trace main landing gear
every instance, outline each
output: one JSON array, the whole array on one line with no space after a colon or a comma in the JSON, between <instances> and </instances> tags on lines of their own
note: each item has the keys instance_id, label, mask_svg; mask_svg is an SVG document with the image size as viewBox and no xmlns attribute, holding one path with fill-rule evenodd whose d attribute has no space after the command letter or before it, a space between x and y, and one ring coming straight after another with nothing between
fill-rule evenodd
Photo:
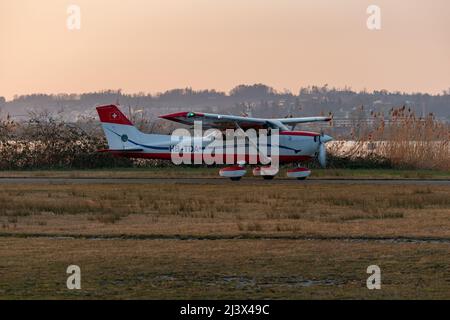
<instances>
[{"instance_id":1,"label":"main landing gear","mask_svg":"<svg viewBox=\"0 0 450 320\"><path fill-rule=\"evenodd\" d=\"M244 166L242 165L237 165L239 166L227 167L220 170L219 175L222 177L229 178L233 181L240 181L241 179L247 172Z\"/></svg>"},{"instance_id":2,"label":"main landing gear","mask_svg":"<svg viewBox=\"0 0 450 320\"><path fill-rule=\"evenodd\" d=\"M233 181L239 181L247 174L247 170L245 169L244 165L235 165L237 166L227 167L220 170L219 175L222 177L231 179ZM256 167L253 171L253 176L261 177L265 180L273 180L278 173L278 170L271 167ZM311 174L311 170L307 168L299 167L287 171L287 177L299 180L306 180Z\"/></svg>"},{"instance_id":3,"label":"main landing gear","mask_svg":"<svg viewBox=\"0 0 450 320\"><path fill-rule=\"evenodd\" d=\"M253 171L253 175L257 177L263 177L264 180L273 180L277 174L278 174L279 170L271 167L256 167Z\"/></svg>"}]
</instances>

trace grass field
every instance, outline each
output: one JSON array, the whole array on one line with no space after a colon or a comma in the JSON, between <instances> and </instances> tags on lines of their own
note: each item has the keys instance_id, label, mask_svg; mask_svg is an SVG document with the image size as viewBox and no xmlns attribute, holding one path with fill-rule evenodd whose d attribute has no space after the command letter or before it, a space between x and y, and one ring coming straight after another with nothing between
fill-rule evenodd
<instances>
[{"instance_id":1,"label":"grass field","mask_svg":"<svg viewBox=\"0 0 450 320\"><path fill-rule=\"evenodd\" d=\"M41 239L10 239L0 241L1 258L0 298L89 299L176 299L180 298L201 299L281 299L352 299L449 298L450 287L448 263L449 245L427 244L353 243L326 241L294 241L284 240L268 241L240 240L202 241L115 240L104 241ZM75 263L81 267L82 291L69 291L66 287L66 267ZM379 265L382 271L382 289L377 291L366 289L367 267L373 264Z\"/></svg>"},{"instance_id":2,"label":"grass field","mask_svg":"<svg viewBox=\"0 0 450 320\"><path fill-rule=\"evenodd\" d=\"M96 185L82 184L2 185L0 192L0 298L50 299L57 298L163 298L288 298L345 298L385 299L390 298L450 298L450 186L388 185L332 185L324 183L272 185L256 181L252 184L203 185L199 184L143 184ZM66 268L73 263L82 268L82 290L75 292L66 289ZM382 268L382 290L370 291L365 286L367 266L377 264Z\"/></svg>"},{"instance_id":3,"label":"grass field","mask_svg":"<svg viewBox=\"0 0 450 320\"><path fill-rule=\"evenodd\" d=\"M79 170L34 170L12 171L0 171L0 178L40 177L63 178L218 178L220 168L210 167L211 168L201 167L169 166L171 167L139 168L130 168ZM450 171L428 170L408 170L386 169L313 169L311 179L330 178L385 179L450 179ZM278 177L285 178L287 168L281 168ZM246 179L252 178L257 179L251 175L251 169L249 169Z\"/></svg>"}]
</instances>

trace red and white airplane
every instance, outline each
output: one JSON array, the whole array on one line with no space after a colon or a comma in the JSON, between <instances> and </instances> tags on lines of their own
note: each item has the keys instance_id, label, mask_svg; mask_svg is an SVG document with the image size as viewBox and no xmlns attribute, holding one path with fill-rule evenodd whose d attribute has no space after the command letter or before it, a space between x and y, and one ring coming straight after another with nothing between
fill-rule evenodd
<instances>
[{"instance_id":1,"label":"red and white airplane","mask_svg":"<svg viewBox=\"0 0 450 320\"><path fill-rule=\"evenodd\" d=\"M333 139L329 135L305 131L293 131L289 126L295 127L296 124L316 122L327 122L333 120L329 117L316 117L269 119L194 112L181 112L160 116L160 118L191 126L197 121L201 121L204 128L213 128L221 130L234 129L266 129L270 131L277 128L279 134L277 159L280 164L292 163L297 164L318 158L320 164L324 167L326 166L326 151L325 144ZM144 133L138 130L124 114L114 105L96 107L109 145L109 150L101 150L116 156L134 158L171 160L174 146L179 145L200 145L204 148L214 140L214 136L210 136L196 138ZM233 147L233 165L220 170L220 176L239 181L246 173L245 164L249 163L250 154L236 155ZM288 177L300 179L306 179L312 172L308 169L299 166L288 171ZM266 179L271 179L279 172L260 166L253 170L254 176L261 176ZM230 164L227 155L227 147L222 151L223 163ZM257 163L263 163L262 158L270 159L270 154L263 156L258 154ZM189 149L192 154L194 157L195 149ZM270 138L267 143L270 144Z\"/></svg>"}]
</instances>

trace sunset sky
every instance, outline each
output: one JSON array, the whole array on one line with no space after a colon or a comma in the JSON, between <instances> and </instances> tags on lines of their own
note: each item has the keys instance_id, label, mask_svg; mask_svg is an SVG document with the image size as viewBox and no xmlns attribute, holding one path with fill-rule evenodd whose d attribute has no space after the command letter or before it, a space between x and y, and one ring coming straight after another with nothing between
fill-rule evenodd
<instances>
[{"instance_id":1,"label":"sunset sky","mask_svg":"<svg viewBox=\"0 0 450 320\"><path fill-rule=\"evenodd\" d=\"M326 84L339 87L350 86L355 89L382 89L418 92L438 93L450 87L450 0L189 0L0 0L0 95L10 99L16 94L73 92L77 93L107 89L122 89L126 92L147 92L154 93L174 88L215 89L228 91L237 84L265 83L279 90L288 89L296 93L301 86ZM371 4L379 5L382 11L382 30L372 32L366 27L367 7ZM81 31L69 31L66 26L67 8L71 3L81 7Z\"/></svg>"}]
</instances>

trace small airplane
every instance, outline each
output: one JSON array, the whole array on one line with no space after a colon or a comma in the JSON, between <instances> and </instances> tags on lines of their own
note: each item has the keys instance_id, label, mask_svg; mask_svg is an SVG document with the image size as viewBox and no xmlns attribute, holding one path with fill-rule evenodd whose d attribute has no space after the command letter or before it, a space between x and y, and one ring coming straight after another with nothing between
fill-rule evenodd
<instances>
[{"instance_id":1,"label":"small airplane","mask_svg":"<svg viewBox=\"0 0 450 320\"><path fill-rule=\"evenodd\" d=\"M317 158L322 167L326 167L326 149L325 144L334 139L326 134L306 131L293 131L297 124L317 122L330 122L332 117L315 117L268 119L197 112L181 112L161 116L160 118L190 126L194 125L197 121L201 121L203 127L217 129L223 131L229 129L241 129L241 131L251 129L265 129L269 132L275 128L279 134L279 148L277 159L280 164L297 164ZM109 149L99 151L109 153L115 156L133 158L171 160L174 146L179 145L189 146L200 143L203 149L216 138L210 135L198 138L184 138L179 136L155 134L147 134L138 130L133 124L119 109L115 104L96 107L107 140ZM221 169L218 175L236 181L240 180L247 172L244 165L248 164L249 154L239 157L234 154L235 149L233 147L232 166ZM311 174L311 169L298 166L288 171L288 177L304 180ZM274 178L278 172L273 170L266 166L258 166L253 171L253 175L262 177L269 180ZM271 160L270 154L258 154L257 163L261 164ZM225 163L230 164L227 158L227 147L221 154ZM190 156L194 156L194 149L189 149Z\"/></svg>"}]
</instances>

